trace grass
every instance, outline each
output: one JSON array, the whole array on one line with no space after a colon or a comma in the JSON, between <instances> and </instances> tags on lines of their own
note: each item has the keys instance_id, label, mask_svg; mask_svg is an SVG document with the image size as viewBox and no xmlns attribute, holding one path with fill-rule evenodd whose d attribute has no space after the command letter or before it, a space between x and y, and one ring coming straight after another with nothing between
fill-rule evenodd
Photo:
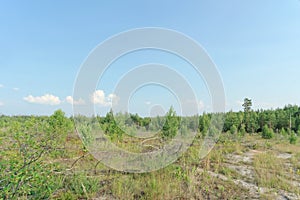
<instances>
[{"instance_id":1,"label":"grass","mask_svg":"<svg viewBox=\"0 0 300 200\"><path fill-rule=\"evenodd\" d=\"M258 154L257 154L254 159L253 164L255 171L255 180L258 186L263 187L285 190L286 191L295 192L299 193L299 188L292 184L291 182L293 170L292 168L288 168L285 164L285 161L279 158L272 152L266 152Z\"/></svg>"},{"instance_id":2,"label":"grass","mask_svg":"<svg viewBox=\"0 0 300 200\"><path fill-rule=\"evenodd\" d=\"M290 144L287 140L279 142L277 138L267 140L261 139L260 134L246 135L242 138L235 135L224 133L219 141L214 148L204 159L200 160L199 155L201 141L200 136L183 155L174 163L160 170L149 173L137 174L133 174L115 171L105 166L86 151L77 135L73 134L68 135L64 148L60 149L56 154L45 155L41 161L43 163L55 164L59 166L59 171L50 172L58 178L55 180L60 182L55 190L51 191L50 199L90 199L101 197L108 199L244 199L251 198L254 194L250 190L235 182L237 180L243 180L261 188L268 188L268 192L259 194L261 199L271 199L275 197L273 193L282 190L300 195L300 190L292 183L296 181L300 182L300 148L299 144L294 145ZM129 150L140 152L153 150L148 145L160 145L159 141L153 140L145 142L146 145L136 146L134 140L130 140L125 137L118 145L121 147L125 146ZM233 164L231 158L234 155L244 156L251 151L256 152L253 156L251 163L240 162ZM242 166L253 169L254 181L250 178L244 177L230 165ZM16 154L16 149L6 150L5 156L1 159L9 159ZM292 158L285 160L278 158L277 153L292 153ZM12 141L2 139L2 144L1 148L5 148L11 145ZM23 199L28 198L25 195Z\"/></svg>"}]
</instances>

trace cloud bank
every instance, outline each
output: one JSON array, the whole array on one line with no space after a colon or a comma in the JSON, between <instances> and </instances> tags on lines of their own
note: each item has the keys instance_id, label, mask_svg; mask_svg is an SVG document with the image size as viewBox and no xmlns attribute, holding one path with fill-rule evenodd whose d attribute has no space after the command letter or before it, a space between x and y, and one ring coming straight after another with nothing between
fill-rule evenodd
<instances>
[{"instance_id":1,"label":"cloud bank","mask_svg":"<svg viewBox=\"0 0 300 200\"><path fill-rule=\"evenodd\" d=\"M86 104L85 100L81 98L75 100L72 96L68 96L64 99L62 101L59 97L52 94L46 94L42 96L36 96L30 95L22 99L30 103L46 105L57 105L61 104L65 102L70 104L73 105L84 105ZM93 104L102 106L104 107L113 105L112 104L112 102L117 103L119 99L115 94L110 94L106 96L103 90L97 90L91 95L91 99L90 99Z\"/></svg>"},{"instance_id":2,"label":"cloud bank","mask_svg":"<svg viewBox=\"0 0 300 200\"><path fill-rule=\"evenodd\" d=\"M35 97L31 95L29 95L29 96L22 98L26 101L30 103L33 103L47 105L59 105L61 103L61 99L60 101L59 97L55 96L51 94L46 94L42 96L37 96Z\"/></svg>"}]
</instances>

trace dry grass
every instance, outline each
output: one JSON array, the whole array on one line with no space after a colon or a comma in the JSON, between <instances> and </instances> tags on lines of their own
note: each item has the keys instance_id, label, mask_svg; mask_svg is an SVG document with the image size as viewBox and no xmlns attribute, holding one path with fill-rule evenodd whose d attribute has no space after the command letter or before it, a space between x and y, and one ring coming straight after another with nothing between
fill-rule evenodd
<instances>
[{"instance_id":1,"label":"dry grass","mask_svg":"<svg viewBox=\"0 0 300 200\"><path fill-rule=\"evenodd\" d=\"M287 167L284 160L277 157L274 153L270 152L266 152L264 153L258 154L254 157L253 164L255 171L255 180L258 186L263 187L278 189L281 189L286 191L295 192L299 192L299 189L298 189L292 184L290 180L292 179L292 169L287 168Z\"/></svg>"},{"instance_id":2,"label":"dry grass","mask_svg":"<svg viewBox=\"0 0 300 200\"><path fill-rule=\"evenodd\" d=\"M83 199L104 197L108 199L252 199L255 194L240 184L237 184L236 180L243 180L261 188L268 188L272 192L261 193L257 192L259 198L266 199L273 199L277 197L274 193L283 190L295 193L299 195L300 191L293 183L296 179L292 176L300 176L300 146L296 145L291 145L287 141L278 143L277 139L271 140L263 140L257 135L248 135L238 140L234 136L226 135L221 142L217 143L212 151L201 161L199 155L200 146L202 141L198 139L193 144L176 162L163 169L154 172L141 174L132 174L114 171L105 166L90 155L83 149L81 141L76 135L68 136L68 141L65 146L64 154L57 157L53 156L49 156L45 162L55 162L69 170L56 173L65 173L65 180L69 185L63 190L53 191L52 199ZM232 168L227 167L232 164L228 158L231 155L245 156L248 152L260 152L254 154L251 163L247 163L239 162L234 164L237 166L243 166L253 168L253 174L254 180L248 179ZM130 141L125 139L119 145L138 152L145 150L145 146L138 147L134 146L136 141ZM278 152L289 153L293 155L291 159L284 160L277 157ZM157 145L157 140L146 142L150 145ZM74 165L77 158L78 160Z\"/></svg>"}]
</instances>

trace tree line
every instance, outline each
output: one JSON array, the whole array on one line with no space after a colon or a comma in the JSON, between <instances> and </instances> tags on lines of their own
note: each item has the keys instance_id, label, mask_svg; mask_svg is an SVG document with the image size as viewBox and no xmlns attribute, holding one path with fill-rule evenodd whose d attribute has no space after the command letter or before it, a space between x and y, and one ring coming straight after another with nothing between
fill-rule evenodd
<instances>
[{"instance_id":1,"label":"tree line","mask_svg":"<svg viewBox=\"0 0 300 200\"><path fill-rule=\"evenodd\" d=\"M46 128L55 133L60 132L66 132L66 128L70 133L74 128L73 121L75 120L78 122L84 122L90 124L99 124L106 134L115 136L120 139L125 132L150 131L155 131L160 130L163 138L172 138L179 130L183 132L190 131L199 132L203 135L216 131L212 121L216 119L222 121L223 127L216 128L224 132L228 132L242 135L247 134L261 133L263 138L272 138L275 134L279 134L289 136L300 136L300 107L296 105L288 105L282 108L262 110L264 109L254 110L251 108L252 104L252 99L244 98L243 111L236 112L232 111L224 113L204 113L200 115L182 117L177 115L172 106L165 116L147 117L142 117L137 114L125 113L115 113L111 110L104 116L96 116L92 117L78 116L67 118L61 110L56 111L51 117L43 116L39 117L33 116L19 116L9 117L4 115L0 116L0 128L19 126L33 126L36 122L42 123L43 129ZM41 127L36 128L41 130ZM219 115L221 117L215 117Z\"/></svg>"},{"instance_id":2,"label":"tree line","mask_svg":"<svg viewBox=\"0 0 300 200\"><path fill-rule=\"evenodd\" d=\"M263 109L257 110L251 110L252 102L250 99L246 98L245 97L243 106L245 110L237 112L230 111L225 114L224 121L223 132L227 132L243 134L247 133L251 134L256 133L261 133L263 138L268 139L274 137L274 134L289 135L292 137L291 142L294 142L296 136L300 134L300 107L296 105L288 105L283 108L272 109L264 110ZM204 131L206 130L211 118L212 114L205 114L205 113L199 117L199 130Z\"/></svg>"}]
</instances>

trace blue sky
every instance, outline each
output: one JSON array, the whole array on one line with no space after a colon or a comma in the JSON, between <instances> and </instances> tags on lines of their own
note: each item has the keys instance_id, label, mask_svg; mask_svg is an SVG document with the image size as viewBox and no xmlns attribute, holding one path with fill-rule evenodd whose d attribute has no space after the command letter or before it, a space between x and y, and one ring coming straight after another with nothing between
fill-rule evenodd
<instances>
[{"instance_id":1,"label":"blue sky","mask_svg":"<svg viewBox=\"0 0 300 200\"><path fill-rule=\"evenodd\" d=\"M129 29L145 27L159 27L173 29L187 35L195 40L204 47L219 69L225 87L227 110L241 110L240 102L246 97L253 99L254 108L272 108L281 107L287 104L300 104L299 80L300 68L300 1L296 0L262 0L240 1L236 0L218 1L188 1L177 3L171 0L161 1L130 1L0 1L0 113L9 115L26 114L51 114L54 110L61 108L68 114L72 114L71 99L67 96L72 96L74 82L81 64L92 50L100 43L109 37ZM197 94L203 110L209 110L210 100L204 84L191 70L185 70L184 63L175 58L168 55L147 52L137 53L123 59L119 59L99 84L97 90L105 92L104 101L109 100L109 94L113 93L112 81L117 80L122 71L119 67L125 65L130 66L154 61L168 64L188 78ZM147 114L150 105L162 104L168 106L169 95L161 91L156 94L157 88L146 87L134 95L136 108L131 105L133 111ZM98 97L102 98L102 94L98 93Z\"/></svg>"}]
</instances>

